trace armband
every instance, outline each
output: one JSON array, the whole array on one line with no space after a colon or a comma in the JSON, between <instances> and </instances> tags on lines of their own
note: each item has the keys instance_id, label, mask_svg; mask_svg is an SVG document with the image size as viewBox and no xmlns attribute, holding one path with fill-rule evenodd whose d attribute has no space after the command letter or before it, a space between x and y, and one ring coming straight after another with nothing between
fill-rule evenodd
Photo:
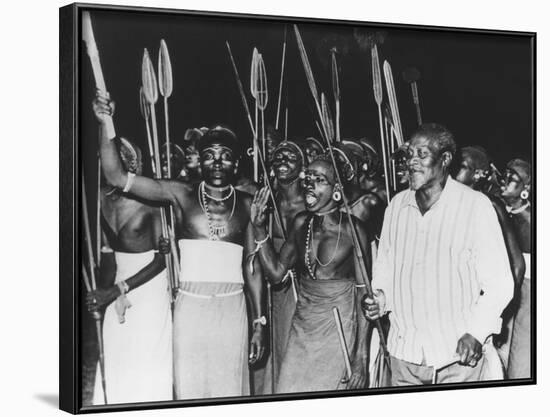
<instances>
[{"instance_id":1,"label":"armband","mask_svg":"<svg viewBox=\"0 0 550 417\"><path fill-rule=\"evenodd\" d=\"M130 172L128 172L127 175L127 179L126 184L123 189L124 194L125 193L129 192L132 186L136 175L134 173Z\"/></svg>"}]
</instances>

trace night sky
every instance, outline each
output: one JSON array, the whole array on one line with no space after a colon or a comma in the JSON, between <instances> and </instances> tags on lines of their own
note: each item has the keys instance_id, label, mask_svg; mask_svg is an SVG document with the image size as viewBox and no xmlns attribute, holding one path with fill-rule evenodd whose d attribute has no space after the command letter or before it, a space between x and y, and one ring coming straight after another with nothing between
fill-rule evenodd
<instances>
[{"instance_id":1,"label":"night sky","mask_svg":"<svg viewBox=\"0 0 550 417\"><path fill-rule=\"evenodd\" d=\"M269 89L266 123L275 124L282 47L285 24L277 21L222 17L203 17L141 12L94 11L92 21L108 90L117 104L115 119L117 133L135 141L146 149L146 133L139 109L139 93L143 49L147 47L156 68L160 39L166 39L174 73L174 92L169 102L171 138L179 142L187 128L223 123L231 126L245 143L250 143L250 133L224 42L229 41L252 109L252 99L248 88L252 51L255 46L264 55ZM405 68L414 66L422 73L418 85L424 122L444 123L455 135L459 146L476 144L486 147L499 167L514 156L531 159L533 136L532 112L533 81L530 37L514 34L467 33L421 29L396 29L368 24L363 30L387 32L384 43L379 46L380 63L387 59L392 67L404 134L408 138L417 126L410 88L401 75ZM299 26L319 90L327 93L334 113L329 61L330 39L338 38L340 47L345 46L346 54L339 56L340 80L342 91L342 138L370 137L379 140L377 107L373 96L370 51L362 51L353 35L353 26L299 22ZM314 123L313 101L307 85L292 26L288 23L284 97L289 109L289 137L317 135ZM82 42L81 67L81 128L84 152L91 158L96 156L97 128L90 108L95 88L88 57ZM156 108L160 139L163 137L163 107L160 100ZM384 86L384 100L388 96Z\"/></svg>"}]
</instances>

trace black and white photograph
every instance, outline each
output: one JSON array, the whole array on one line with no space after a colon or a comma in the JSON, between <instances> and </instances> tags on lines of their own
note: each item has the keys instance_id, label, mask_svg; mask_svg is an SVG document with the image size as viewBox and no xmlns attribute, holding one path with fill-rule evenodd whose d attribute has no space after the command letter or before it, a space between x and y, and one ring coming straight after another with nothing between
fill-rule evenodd
<instances>
[{"instance_id":1,"label":"black and white photograph","mask_svg":"<svg viewBox=\"0 0 550 417\"><path fill-rule=\"evenodd\" d=\"M65 242L60 261L75 258L73 276L61 275L68 305L60 314L74 315L74 329L60 328L61 349L74 352L76 367L70 375L60 370L61 384L76 390L76 411L100 411L135 406L188 405L356 395L536 383L536 363L534 246L535 182L535 33L530 33L123 7L72 5L60 9L61 76L61 110L63 144L74 150L74 161L65 163L67 180L75 183L61 192L75 199L76 242Z\"/></svg>"}]
</instances>

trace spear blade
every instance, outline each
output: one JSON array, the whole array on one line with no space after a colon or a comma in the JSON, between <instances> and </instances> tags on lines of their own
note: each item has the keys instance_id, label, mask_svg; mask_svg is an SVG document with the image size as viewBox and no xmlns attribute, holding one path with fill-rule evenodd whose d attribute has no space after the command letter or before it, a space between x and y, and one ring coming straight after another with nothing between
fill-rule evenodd
<instances>
[{"instance_id":1,"label":"spear blade","mask_svg":"<svg viewBox=\"0 0 550 417\"><path fill-rule=\"evenodd\" d=\"M335 137L336 141L340 142L341 138L340 133L340 100L341 98L339 78L337 61L336 56L336 49L332 47L331 51L332 65L332 79L333 93L335 101L336 122Z\"/></svg>"},{"instance_id":2,"label":"spear blade","mask_svg":"<svg viewBox=\"0 0 550 417\"><path fill-rule=\"evenodd\" d=\"M338 69L337 61L336 56L336 50L333 48L331 51L331 61L332 65L331 67L332 81L333 93L335 100L339 102L340 100L340 89Z\"/></svg>"},{"instance_id":3,"label":"spear blade","mask_svg":"<svg viewBox=\"0 0 550 417\"><path fill-rule=\"evenodd\" d=\"M380 68L378 53L376 43L371 48L372 67L373 81L373 90L376 103L380 106L382 102L383 98L383 93Z\"/></svg>"},{"instance_id":4,"label":"spear blade","mask_svg":"<svg viewBox=\"0 0 550 417\"><path fill-rule=\"evenodd\" d=\"M266 72L265 66L262 54L258 54L257 63L257 68L256 72L257 76L257 86L256 86L258 106L261 111L264 111L267 105L268 99L267 77Z\"/></svg>"},{"instance_id":5,"label":"spear blade","mask_svg":"<svg viewBox=\"0 0 550 417\"><path fill-rule=\"evenodd\" d=\"M321 93L321 104L324 123L325 129L326 129L327 137L330 141L334 141L334 126L331 115L331 111L328 102L324 93Z\"/></svg>"},{"instance_id":6,"label":"spear blade","mask_svg":"<svg viewBox=\"0 0 550 417\"><path fill-rule=\"evenodd\" d=\"M304 46L302 38L298 29L297 25L294 25L294 28L299 50L303 65L306 73L306 77L312 94L317 104L319 101L319 96L317 88L311 67L307 53Z\"/></svg>"},{"instance_id":7,"label":"spear blade","mask_svg":"<svg viewBox=\"0 0 550 417\"><path fill-rule=\"evenodd\" d=\"M253 48L253 52L251 64L251 70L250 87L251 95L255 98L253 99L257 99L257 87L258 67L257 63L258 57L258 52L257 48Z\"/></svg>"},{"instance_id":8,"label":"spear blade","mask_svg":"<svg viewBox=\"0 0 550 417\"><path fill-rule=\"evenodd\" d=\"M148 103L144 93L143 87L140 87L139 91L140 99L140 112L142 116L145 120L149 120L150 112L148 107Z\"/></svg>"},{"instance_id":9,"label":"spear blade","mask_svg":"<svg viewBox=\"0 0 550 417\"><path fill-rule=\"evenodd\" d=\"M153 105L157 102L158 98L158 91L157 82L153 65L152 63L147 49L145 47L142 62L142 80L143 92L146 100L149 105Z\"/></svg>"},{"instance_id":10,"label":"spear blade","mask_svg":"<svg viewBox=\"0 0 550 417\"><path fill-rule=\"evenodd\" d=\"M391 66L388 61L384 61L384 65L383 65L386 84L391 111L393 118L393 122L397 135L398 146L401 146L404 142L399 112L395 89L392 72Z\"/></svg>"},{"instance_id":11,"label":"spear blade","mask_svg":"<svg viewBox=\"0 0 550 417\"><path fill-rule=\"evenodd\" d=\"M173 89L173 84L172 67L167 45L164 39L161 39L158 60L158 83L160 94L164 97L168 98L171 96Z\"/></svg>"},{"instance_id":12,"label":"spear blade","mask_svg":"<svg viewBox=\"0 0 550 417\"><path fill-rule=\"evenodd\" d=\"M298 46L302 62L310 90L311 93L314 99L318 116L323 128L321 134L324 135L325 139L327 138L327 130L323 118L322 110L320 104L318 92L317 88L309 60L299 31L297 25L294 25L294 28Z\"/></svg>"},{"instance_id":13,"label":"spear blade","mask_svg":"<svg viewBox=\"0 0 550 417\"><path fill-rule=\"evenodd\" d=\"M253 136L256 134L253 124L248 103L245 95L243 86L236 65L230 46L229 42L226 40L226 47L227 47L232 66L238 89L241 99L241 101L245 110Z\"/></svg>"},{"instance_id":14,"label":"spear blade","mask_svg":"<svg viewBox=\"0 0 550 417\"><path fill-rule=\"evenodd\" d=\"M104 95L108 96L108 94L104 78L97 45L95 39L91 19L90 12L83 12L82 19L82 38L86 45L87 52L90 60L97 90L98 90ZM115 138L116 134L112 117L107 119L106 124L107 135L111 138Z\"/></svg>"}]
</instances>

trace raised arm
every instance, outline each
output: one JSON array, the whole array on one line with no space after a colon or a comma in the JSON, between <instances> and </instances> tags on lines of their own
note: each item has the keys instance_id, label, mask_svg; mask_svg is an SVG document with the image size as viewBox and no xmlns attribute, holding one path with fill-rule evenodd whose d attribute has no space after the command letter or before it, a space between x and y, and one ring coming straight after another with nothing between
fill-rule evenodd
<instances>
[{"instance_id":1,"label":"raised arm","mask_svg":"<svg viewBox=\"0 0 550 417\"><path fill-rule=\"evenodd\" d=\"M266 229L266 223L267 219L266 210L269 197L269 191L266 187L255 193L251 208L251 222L253 230L253 235L257 248L257 253L264 272L267 278L274 284L281 282L287 273L294 265L297 259L296 233L299 228L299 223L304 221L297 216L291 229L287 240L281 248L279 253L276 251Z\"/></svg>"},{"instance_id":2,"label":"raised arm","mask_svg":"<svg viewBox=\"0 0 550 417\"><path fill-rule=\"evenodd\" d=\"M156 180L142 176L128 173L124 167L121 161L118 150L114 141L115 137L110 137L106 125L107 121L112 118L114 111L114 102L99 93L93 103L93 108L95 116L99 123L99 143L102 169L108 183L122 190L128 191L137 196L151 201L170 202L174 202L178 187L180 183L174 181Z\"/></svg>"}]
</instances>

